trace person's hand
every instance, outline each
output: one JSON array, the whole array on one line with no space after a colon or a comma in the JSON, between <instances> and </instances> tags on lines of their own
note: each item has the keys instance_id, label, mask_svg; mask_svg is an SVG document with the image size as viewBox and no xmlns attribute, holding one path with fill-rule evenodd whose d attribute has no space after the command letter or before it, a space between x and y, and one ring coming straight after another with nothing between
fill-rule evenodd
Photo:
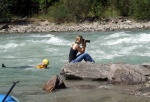
<instances>
[{"instance_id":1,"label":"person's hand","mask_svg":"<svg viewBox=\"0 0 150 102\"><path fill-rule=\"evenodd\" d=\"M85 47L86 47L86 39L82 42L82 46Z\"/></svg>"}]
</instances>

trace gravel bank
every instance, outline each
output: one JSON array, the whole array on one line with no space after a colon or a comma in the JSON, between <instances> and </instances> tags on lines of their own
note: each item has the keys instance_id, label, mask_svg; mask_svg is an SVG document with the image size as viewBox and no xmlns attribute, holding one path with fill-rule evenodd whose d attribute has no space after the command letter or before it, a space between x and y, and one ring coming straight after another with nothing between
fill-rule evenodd
<instances>
[{"instance_id":1,"label":"gravel bank","mask_svg":"<svg viewBox=\"0 0 150 102\"><path fill-rule=\"evenodd\" d=\"M20 24L1 24L0 27L0 33L30 33L47 32L60 32L64 31L64 32L68 31L72 32L73 31L107 31L120 30L137 29L149 29L150 27L150 21L144 22L137 22L133 20L123 19L116 19L110 20L104 20L90 23L92 22L86 22L77 24L73 23L67 23L63 24L57 23L51 23L46 20L44 21L33 22Z\"/></svg>"}]
</instances>

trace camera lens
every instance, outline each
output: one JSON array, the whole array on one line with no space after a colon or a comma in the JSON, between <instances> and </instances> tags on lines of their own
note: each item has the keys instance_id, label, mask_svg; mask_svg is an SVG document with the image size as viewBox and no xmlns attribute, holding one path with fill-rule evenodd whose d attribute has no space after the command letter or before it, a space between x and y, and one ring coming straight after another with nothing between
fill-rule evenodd
<instances>
[{"instance_id":1,"label":"camera lens","mask_svg":"<svg viewBox=\"0 0 150 102\"><path fill-rule=\"evenodd\" d=\"M90 43L90 40L86 40L86 42Z\"/></svg>"}]
</instances>

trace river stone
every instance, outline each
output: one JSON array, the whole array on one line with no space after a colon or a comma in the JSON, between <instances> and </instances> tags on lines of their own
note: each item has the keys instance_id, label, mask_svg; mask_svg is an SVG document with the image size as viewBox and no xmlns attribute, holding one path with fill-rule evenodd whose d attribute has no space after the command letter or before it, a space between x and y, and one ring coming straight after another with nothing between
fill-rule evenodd
<instances>
[{"instance_id":1,"label":"river stone","mask_svg":"<svg viewBox=\"0 0 150 102\"><path fill-rule=\"evenodd\" d=\"M86 79L91 80L108 81L113 83L126 84L138 84L146 82L146 78L140 65L132 65L124 63L114 63L104 64L100 64L89 62L80 62L76 63L66 63L62 69L61 75L62 73L67 80L76 79Z\"/></svg>"},{"instance_id":2,"label":"river stone","mask_svg":"<svg viewBox=\"0 0 150 102\"><path fill-rule=\"evenodd\" d=\"M65 64L65 65L62 69L61 75L62 74L64 75L66 79L83 79L98 80L107 80L107 77L109 73L110 67L110 65L108 64L98 64L90 62L80 62L76 63L69 63Z\"/></svg>"},{"instance_id":3,"label":"river stone","mask_svg":"<svg viewBox=\"0 0 150 102\"><path fill-rule=\"evenodd\" d=\"M148 77L150 77L150 63L144 63L141 65L139 65L140 69L141 67L144 72L144 75Z\"/></svg>"},{"instance_id":4,"label":"river stone","mask_svg":"<svg viewBox=\"0 0 150 102\"><path fill-rule=\"evenodd\" d=\"M0 30L4 29L8 29L9 28L8 24L2 24L4 25L0 25Z\"/></svg>"},{"instance_id":5,"label":"river stone","mask_svg":"<svg viewBox=\"0 0 150 102\"><path fill-rule=\"evenodd\" d=\"M127 85L132 84L138 84L146 82L146 78L142 69L137 65L121 64L112 64L110 67L110 75L108 77L109 81L113 82L114 83L129 84Z\"/></svg>"}]
</instances>

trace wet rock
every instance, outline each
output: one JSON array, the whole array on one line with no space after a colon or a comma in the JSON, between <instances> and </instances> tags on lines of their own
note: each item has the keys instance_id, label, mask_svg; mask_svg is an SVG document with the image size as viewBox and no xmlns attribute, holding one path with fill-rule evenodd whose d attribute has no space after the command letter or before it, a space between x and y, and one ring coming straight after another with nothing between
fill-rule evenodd
<instances>
[{"instance_id":1,"label":"wet rock","mask_svg":"<svg viewBox=\"0 0 150 102\"><path fill-rule=\"evenodd\" d=\"M141 65L132 65L124 63L114 63L104 64L100 64L89 62L80 62L76 63L66 63L62 69L61 75L62 73L67 80L76 79L96 80L101 81L108 81L113 83L126 84L138 84L143 83L147 81L147 78L144 73L143 68Z\"/></svg>"},{"instance_id":2,"label":"wet rock","mask_svg":"<svg viewBox=\"0 0 150 102\"><path fill-rule=\"evenodd\" d=\"M2 24L4 25L0 25L0 30L7 29L9 28L8 24Z\"/></svg>"},{"instance_id":3,"label":"wet rock","mask_svg":"<svg viewBox=\"0 0 150 102\"><path fill-rule=\"evenodd\" d=\"M51 79L46 82L43 87L43 90L49 91L53 91L57 89L62 89L66 88L66 86L62 80L61 80L59 76L55 75L51 78Z\"/></svg>"}]
</instances>

